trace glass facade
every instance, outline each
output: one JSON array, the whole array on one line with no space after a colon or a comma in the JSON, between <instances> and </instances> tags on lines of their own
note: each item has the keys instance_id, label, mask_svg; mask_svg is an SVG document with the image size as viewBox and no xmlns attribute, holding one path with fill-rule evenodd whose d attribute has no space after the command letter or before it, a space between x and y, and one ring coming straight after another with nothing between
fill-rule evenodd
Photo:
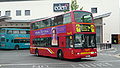
<instances>
[{"instance_id":1,"label":"glass facade","mask_svg":"<svg viewBox=\"0 0 120 68\"><path fill-rule=\"evenodd\" d=\"M25 10L25 16L29 16L30 14L30 10Z\"/></svg>"},{"instance_id":2,"label":"glass facade","mask_svg":"<svg viewBox=\"0 0 120 68\"><path fill-rule=\"evenodd\" d=\"M91 12L93 13L97 13L97 8L91 8Z\"/></svg>"},{"instance_id":3,"label":"glass facade","mask_svg":"<svg viewBox=\"0 0 120 68\"><path fill-rule=\"evenodd\" d=\"M16 16L21 16L21 10L16 10Z\"/></svg>"},{"instance_id":4,"label":"glass facade","mask_svg":"<svg viewBox=\"0 0 120 68\"><path fill-rule=\"evenodd\" d=\"M101 33L100 28L99 26L96 26L96 43L100 43L100 31Z\"/></svg>"},{"instance_id":5,"label":"glass facade","mask_svg":"<svg viewBox=\"0 0 120 68\"><path fill-rule=\"evenodd\" d=\"M11 11L5 11L5 16L10 16L11 15Z\"/></svg>"}]
</instances>

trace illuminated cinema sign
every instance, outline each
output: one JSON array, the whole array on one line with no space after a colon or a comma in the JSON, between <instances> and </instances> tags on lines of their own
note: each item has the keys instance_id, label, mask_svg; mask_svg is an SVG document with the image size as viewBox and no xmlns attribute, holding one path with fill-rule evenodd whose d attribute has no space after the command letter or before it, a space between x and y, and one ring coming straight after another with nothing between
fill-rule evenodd
<instances>
[{"instance_id":1,"label":"illuminated cinema sign","mask_svg":"<svg viewBox=\"0 0 120 68\"><path fill-rule=\"evenodd\" d=\"M69 9L69 3L54 3L53 6L53 11L55 12L59 12L68 11Z\"/></svg>"}]
</instances>

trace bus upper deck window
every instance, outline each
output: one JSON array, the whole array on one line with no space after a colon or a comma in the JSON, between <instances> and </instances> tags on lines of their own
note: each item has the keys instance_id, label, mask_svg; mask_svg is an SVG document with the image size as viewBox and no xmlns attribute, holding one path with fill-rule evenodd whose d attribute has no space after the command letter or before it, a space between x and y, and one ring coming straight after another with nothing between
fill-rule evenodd
<instances>
[{"instance_id":1,"label":"bus upper deck window","mask_svg":"<svg viewBox=\"0 0 120 68\"><path fill-rule=\"evenodd\" d=\"M0 33L5 33L5 31L6 30L2 29L1 28Z\"/></svg>"},{"instance_id":2,"label":"bus upper deck window","mask_svg":"<svg viewBox=\"0 0 120 68\"><path fill-rule=\"evenodd\" d=\"M1 38L1 42L4 42L5 40L5 38Z\"/></svg>"},{"instance_id":3,"label":"bus upper deck window","mask_svg":"<svg viewBox=\"0 0 120 68\"><path fill-rule=\"evenodd\" d=\"M63 18L63 24L71 23L71 15L72 14L68 13L64 15Z\"/></svg>"},{"instance_id":4,"label":"bus upper deck window","mask_svg":"<svg viewBox=\"0 0 120 68\"><path fill-rule=\"evenodd\" d=\"M9 34L12 34L13 33L12 30L7 30L8 35Z\"/></svg>"},{"instance_id":5,"label":"bus upper deck window","mask_svg":"<svg viewBox=\"0 0 120 68\"><path fill-rule=\"evenodd\" d=\"M82 22L87 23L93 23L92 19L93 21L92 13L80 11L75 11L74 14L75 21L79 23L79 22L82 23Z\"/></svg>"}]
</instances>

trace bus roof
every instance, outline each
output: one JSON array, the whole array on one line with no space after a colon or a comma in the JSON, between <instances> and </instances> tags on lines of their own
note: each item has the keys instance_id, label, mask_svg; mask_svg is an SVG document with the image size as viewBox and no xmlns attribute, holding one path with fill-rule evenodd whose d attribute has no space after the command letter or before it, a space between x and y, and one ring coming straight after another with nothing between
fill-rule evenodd
<instances>
[{"instance_id":1,"label":"bus roof","mask_svg":"<svg viewBox=\"0 0 120 68\"><path fill-rule=\"evenodd\" d=\"M13 28L0 28L0 29L11 30L31 30L29 29L25 29Z\"/></svg>"},{"instance_id":2,"label":"bus roof","mask_svg":"<svg viewBox=\"0 0 120 68\"><path fill-rule=\"evenodd\" d=\"M47 18L41 18L38 20L30 22L33 23L40 21L51 18L53 17L45 17ZM74 11L70 11L65 13L64 14L70 13L76 11L81 11L90 13L92 12L80 10L72 10ZM62 15L63 15L63 14L59 14ZM55 15L58 16L60 15ZM54 17L56 16L52 16Z\"/></svg>"}]
</instances>

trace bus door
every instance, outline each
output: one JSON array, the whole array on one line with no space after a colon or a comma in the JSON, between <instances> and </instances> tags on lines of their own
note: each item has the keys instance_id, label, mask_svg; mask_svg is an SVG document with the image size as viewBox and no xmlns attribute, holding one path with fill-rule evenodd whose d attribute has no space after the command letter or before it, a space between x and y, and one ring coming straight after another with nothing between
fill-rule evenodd
<instances>
[{"instance_id":1,"label":"bus door","mask_svg":"<svg viewBox=\"0 0 120 68\"><path fill-rule=\"evenodd\" d=\"M59 47L66 47L66 37L59 37Z\"/></svg>"},{"instance_id":2,"label":"bus door","mask_svg":"<svg viewBox=\"0 0 120 68\"><path fill-rule=\"evenodd\" d=\"M0 43L0 45L3 47L5 47L6 44L5 43L6 41L4 37L1 37L0 40L1 45Z\"/></svg>"}]
</instances>

